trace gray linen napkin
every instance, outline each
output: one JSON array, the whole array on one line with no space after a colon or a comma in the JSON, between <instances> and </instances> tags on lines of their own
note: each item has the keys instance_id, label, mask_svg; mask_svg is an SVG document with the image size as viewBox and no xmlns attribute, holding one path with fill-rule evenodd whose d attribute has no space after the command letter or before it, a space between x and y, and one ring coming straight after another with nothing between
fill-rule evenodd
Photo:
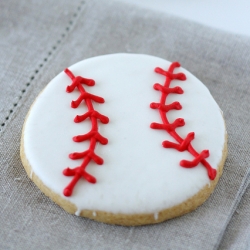
<instances>
[{"instance_id":1,"label":"gray linen napkin","mask_svg":"<svg viewBox=\"0 0 250 250\"><path fill-rule=\"evenodd\" d=\"M250 131L250 96L250 38L237 36L219 31L188 21L161 13L112 1L57 1L47 0L39 2L10 0L0 2L0 88L0 210L0 249L150 249L247 249L249 234L249 189L250 169L249 165ZM26 113L37 95L51 79L66 67L78 61L93 56L118 52L144 53L161 57L171 61L178 61L201 80L209 89L223 111L227 125L229 152L222 177L215 191L205 204L192 213L157 225L137 227L112 226L67 214L42 193L28 178L20 162L19 151L21 129Z\"/></svg>"}]
</instances>

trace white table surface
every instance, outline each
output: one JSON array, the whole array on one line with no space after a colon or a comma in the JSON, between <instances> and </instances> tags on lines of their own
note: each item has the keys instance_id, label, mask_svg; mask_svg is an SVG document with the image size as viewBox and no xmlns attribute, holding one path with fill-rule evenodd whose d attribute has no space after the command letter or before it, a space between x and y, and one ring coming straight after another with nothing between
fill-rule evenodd
<instances>
[{"instance_id":1,"label":"white table surface","mask_svg":"<svg viewBox=\"0 0 250 250\"><path fill-rule=\"evenodd\" d=\"M173 15L195 21L202 24L222 30L237 34L243 35L250 36L250 0L185 0L121 0L117 0L120 1L127 2L133 4L143 6L147 8L165 12Z\"/></svg>"}]
</instances>

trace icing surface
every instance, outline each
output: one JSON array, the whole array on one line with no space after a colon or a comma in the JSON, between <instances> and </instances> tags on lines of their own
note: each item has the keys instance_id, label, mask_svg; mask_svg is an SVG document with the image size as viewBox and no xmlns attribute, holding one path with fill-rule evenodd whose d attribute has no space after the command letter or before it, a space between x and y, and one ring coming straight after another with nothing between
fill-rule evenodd
<instances>
[{"instance_id":1,"label":"icing surface","mask_svg":"<svg viewBox=\"0 0 250 250\"><path fill-rule=\"evenodd\" d=\"M74 74L95 80L94 94L105 98L105 106L94 102L95 109L109 117L109 125L99 124L99 131L106 136L110 142L104 147L96 144L96 153L106 160L101 167L91 161L85 171L96 177L98 183L94 185L82 179L76 185L72 196L66 198L63 194L63 189L68 185L69 177L63 175L62 170L68 167L72 168L81 164L81 160L72 161L69 157L70 152L80 152L88 147L88 142L75 143L72 139L75 135L87 133L91 126L90 119L80 123L74 123L74 116L88 112L87 107L83 105L73 110L70 105L72 100L76 100L79 96L79 92L74 91L69 95L64 89L73 82L63 71L52 80L38 97L33 106L27 119L24 134L24 146L25 154L34 172L49 189L76 205L78 211L85 209L96 211L131 214L142 213L152 213L156 214L161 210L180 204L200 191L204 186L210 182L206 169L200 164L194 168L188 169L181 167L179 163L183 159L192 161L193 157L188 151L180 152L172 148L167 149L162 147L162 140L175 141L166 131L150 129L151 122L161 123L159 114L150 108L150 103L159 101L160 92L153 90L154 83L160 83L164 81L165 77L154 72L155 66L167 70L171 62L153 56L133 54L115 54L91 58L77 63L69 68ZM219 108L206 87L195 77L183 68L177 68L174 73L183 72L186 76L186 81L172 80L171 87L180 86L185 93L181 95L168 95L167 105L177 101L182 105L182 110L171 110L167 113L170 124L180 117L185 118L185 126L175 129L183 139L190 131L195 131L195 140L191 143L199 153L205 148L209 148L210 155L207 159L212 167L216 169L222 157L222 151L224 146L225 132L224 122ZM90 87L86 86L86 90L91 92Z\"/></svg>"}]
</instances>

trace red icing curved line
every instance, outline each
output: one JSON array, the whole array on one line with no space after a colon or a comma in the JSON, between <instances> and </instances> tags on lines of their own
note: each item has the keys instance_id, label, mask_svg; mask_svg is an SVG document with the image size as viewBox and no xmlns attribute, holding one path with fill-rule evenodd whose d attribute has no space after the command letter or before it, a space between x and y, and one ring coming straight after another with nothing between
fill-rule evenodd
<instances>
[{"instance_id":1,"label":"red icing curved line","mask_svg":"<svg viewBox=\"0 0 250 250\"><path fill-rule=\"evenodd\" d=\"M195 157L193 161L182 160L180 163L181 166L187 168L191 168L196 166L200 163L207 169L208 175L211 180L215 179L217 171L211 167L209 163L204 159L209 157L209 150L203 150L200 154L192 147L191 141L194 139L195 133L191 132L187 135L185 139L181 138L175 130L177 127L184 126L185 122L183 118L178 118L171 124L168 120L166 114L169 110L173 109L180 110L182 107L179 102L173 102L172 104L166 105L166 101L167 97L170 93L179 94L183 94L182 88L178 86L173 88L170 88L171 81L175 79L183 81L187 79L184 73L178 73L174 74L173 72L176 67L180 67L180 64L177 62L173 62L167 72L159 67L155 68L155 72L166 76L166 79L164 85L157 83L153 86L155 90L161 91L162 92L159 104L154 102L149 105L153 109L158 109L162 120L163 124L155 123L151 123L150 127L153 129L160 129L164 130L172 136L178 143L167 141L162 142L163 147L167 148L171 148L175 149L179 151L187 151Z\"/></svg>"},{"instance_id":2,"label":"red icing curved line","mask_svg":"<svg viewBox=\"0 0 250 250\"><path fill-rule=\"evenodd\" d=\"M66 188L64 189L63 194L66 196L71 196L74 188L81 177L91 183L96 183L96 179L91 175L85 171L86 167L92 159L97 165L102 165L104 161L100 156L96 155L94 151L96 146L96 143L99 142L104 145L108 143L108 139L102 136L98 131L98 124L97 120L106 125L109 121L109 118L101 114L94 109L92 101L100 103L104 103L104 98L91 94L86 91L82 85L83 84L90 86L94 86L95 81L91 79L84 78L80 76L75 77L73 73L69 69L65 69L64 72L70 77L72 81L71 85L67 86L66 91L69 93L75 90L76 87L79 90L80 94L79 98L76 100L71 102L71 107L76 108L84 101L87 106L88 110L84 115L78 115L74 118L74 122L78 123L83 121L88 118L91 120L92 125L91 130L87 133L83 135L78 135L73 137L74 142L81 142L86 140L90 140L89 148L83 152L75 152L70 154L69 158L73 160L80 159L84 159L81 165L73 169L67 168L62 171L65 176L73 176L73 178Z\"/></svg>"}]
</instances>

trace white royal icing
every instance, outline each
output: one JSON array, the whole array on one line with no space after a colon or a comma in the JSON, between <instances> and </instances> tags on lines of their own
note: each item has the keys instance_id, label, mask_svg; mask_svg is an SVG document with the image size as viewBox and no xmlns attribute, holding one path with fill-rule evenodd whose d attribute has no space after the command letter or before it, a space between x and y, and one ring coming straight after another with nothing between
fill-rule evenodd
<instances>
[{"instance_id":1,"label":"white royal icing","mask_svg":"<svg viewBox=\"0 0 250 250\"><path fill-rule=\"evenodd\" d=\"M157 220L158 220L158 216L159 214L160 213L156 212L154 214L154 219Z\"/></svg>"},{"instance_id":2,"label":"white royal icing","mask_svg":"<svg viewBox=\"0 0 250 250\"><path fill-rule=\"evenodd\" d=\"M110 141L107 145L97 145L95 152L104 159L104 163L101 167L92 162L87 166L86 171L97 178L97 184L92 184L82 179L77 183L71 197L64 197L63 192L64 188L69 184L73 177L63 176L62 171L67 167L73 168L80 165L83 160L72 160L67 156L73 152L81 152L89 148L89 141L77 143L72 140L73 136L87 133L91 126L89 119L79 123L73 123L74 116L84 114L87 110L84 102L76 109L70 108L71 101L80 97L77 88L71 94L65 91L67 85L71 84L72 80L63 72L54 78L37 98L29 114L24 131L24 146L25 154L34 172L49 189L76 205L78 216L82 209L115 213L135 214L140 213L153 213L156 221L158 217L158 211L180 204L197 193L210 182L205 167L200 164L196 167L189 169L181 167L179 163L183 159L192 161L193 157L188 151L180 152L174 149L163 148L161 143L165 140L176 142L166 131L150 129L150 123L155 122L161 123L158 110L154 110L149 107L151 102L159 102L162 93L153 89L153 83L164 84L165 77L154 72L155 67L160 67L167 70L171 62L153 56L134 54L115 54L91 58L75 64L69 68L74 75L94 79L96 83L92 88L84 86L86 90L105 99L105 104L94 104L95 109L102 114L108 116L111 121L107 124L99 124L99 132ZM170 87L179 86L185 91L182 95L170 94L167 99L167 104L177 101L181 103L183 109L168 111L167 116L171 123L177 118L185 118L186 125L176 130L184 139L189 132L195 132L195 138L191 143L198 152L209 148L210 154L207 160L213 168L217 169L222 156L225 137L225 128L220 109L205 86L187 70L180 68L173 71L186 73L187 81L172 80Z\"/></svg>"},{"instance_id":3,"label":"white royal icing","mask_svg":"<svg viewBox=\"0 0 250 250\"><path fill-rule=\"evenodd\" d=\"M80 216L81 210L82 209L77 208L76 212L75 213L76 216Z\"/></svg>"},{"instance_id":4,"label":"white royal icing","mask_svg":"<svg viewBox=\"0 0 250 250\"><path fill-rule=\"evenodd\" d=\"M31 180L33 176L33 170L31 168L30 175Z\"/></svg>"}]
</instances>

